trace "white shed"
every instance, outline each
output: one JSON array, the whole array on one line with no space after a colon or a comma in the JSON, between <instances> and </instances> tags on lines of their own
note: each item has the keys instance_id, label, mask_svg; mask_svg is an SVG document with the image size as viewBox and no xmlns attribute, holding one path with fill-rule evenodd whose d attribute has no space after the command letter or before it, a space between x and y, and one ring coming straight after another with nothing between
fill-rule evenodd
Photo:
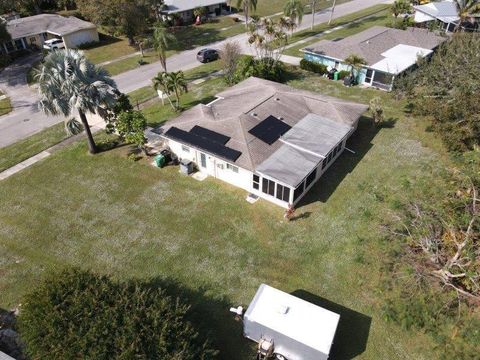
<instances>
[{"instance_id":1,"label":"white shed","mask_svg":"<svg viewBox=\"0 0 480 360\"><path fill-rule=\"evenodd\" d=\"M323 360L328 359L338 324L340 319L340 315L303 300L262 283L244 315L244 335L251 340L259 342L263 339L274 343L274 353L279 354L290 360Z\"/></svg>"}]
</instances>

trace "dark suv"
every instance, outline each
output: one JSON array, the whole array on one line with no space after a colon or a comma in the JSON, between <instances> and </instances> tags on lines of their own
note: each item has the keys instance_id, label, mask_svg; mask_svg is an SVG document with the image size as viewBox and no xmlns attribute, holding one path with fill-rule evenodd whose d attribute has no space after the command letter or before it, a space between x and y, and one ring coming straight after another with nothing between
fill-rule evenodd
<instances>
[{"instance_id":1,"label":"dark suv","mask_svg":"<svg viewBox=\"0 0 480 360\"><path fill-rule=\"evenodd\" d=\"M219 54L217 50L213 49L203 49L199 51L197 55L197 60L203 63L205 63L216 60L219 58Z\"/></svg>"}]
</instances>

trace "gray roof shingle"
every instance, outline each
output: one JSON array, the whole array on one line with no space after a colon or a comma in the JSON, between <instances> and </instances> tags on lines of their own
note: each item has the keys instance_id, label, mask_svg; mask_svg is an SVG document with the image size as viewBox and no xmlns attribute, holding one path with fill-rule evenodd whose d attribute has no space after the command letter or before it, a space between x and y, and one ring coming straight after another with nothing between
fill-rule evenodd
<instances>
[{"instance_id":1,"label":"gray roof shingle","mask_svg":"<svg viewBox=\"0 0 480 360\"><path fill-rule=\"evenodd\" d=\"M52 14L42 14L21 18L9 21L7 24L7 30L13 39L17 39L35 35L42 33L49 32L59 36L63 36L82 30L89 29L93 29L97 28L94 24L74 17L68 17Z\"/></svg>"},{"instance_id":2,"label":"gray roof shingle","mask_svg":"<svg viewBox=\"0 0 480 360\"><path fill-rule=\"evenodd\" d=\"M426 49L432 50L447 39L437 35L427 29L409 28L406 30L395 29L381 26L374 26L355 35L336 41L322 40L307 47L302 50L309 52L327 56L335 59L342 60L346 58L351 54L355 54L365 59L369 66L375 64L383 59L382 53L400 44L408 45Z\"/></svg>"},{"instance_id":3,"label":"gray roof shingle","mask_svg":"<svg viewBox=\"0 0 480 360\"><path fill-rule=\"evenodd\" d=\"M366 105L346 101L316 93L293 88L283 84L252 77L216 95L219 99L208 106L200 104L184 112L179 116L163 125L160 130L164 134L172 125L188 132L196 125L206 128L230 137L230 139L225 145L243 153L234 163L239 166L252 171L260 164L282 146L282 142L278 140L269 145L252 135L248 131L272 114L292 127L309 114L315 114L335 122L355 127L360 117L367 109Z\"/></svg>"}]
</instances>

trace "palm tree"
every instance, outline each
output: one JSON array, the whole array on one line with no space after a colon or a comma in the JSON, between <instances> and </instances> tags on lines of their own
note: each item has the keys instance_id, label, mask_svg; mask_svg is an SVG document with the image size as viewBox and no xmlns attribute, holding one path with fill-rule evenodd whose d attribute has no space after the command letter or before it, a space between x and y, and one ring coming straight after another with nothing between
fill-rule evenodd
<instances>
[{"instance_id":1,"label":"palm tree","mask_svg":"<svg viewBox=\"0 0 480 360\"><path fill-rule=\"evenodd\" d=\"M173 34L169 32L167 28L159 23L155 25L152 38L152 45L154 49L157 53L162 67L165 72L167 71L167 67L166 60L167 58L166 53L168 46L176 40Z\"/></svg>"},{"instance_id":2,"label":"palm tree","mask_svg":"<svg viewBox=\"0 0 480 360\"><path fill-rule=\"evenodd\" d=\"M461 24L470 19L480 17L480 3L476 0L455 0L456 5L459 18L459 22L454 31L459 31Z\"/></svg>"},{"instance_id":3,"label":"palm tree","mask_svg":"<svg viewBox=\"0 0 480 360\"><path fill-rule=\"evenodd\" d=\"M352 78L356 81L356 77L355 73L356 71L358 75L358 72L362 65L363 65L367 64L366 60L359 56L355 54L352 54L345 58L344 62L351 67L351 74Z\"/></svg>"},{"instance_id":4,"label":"palm tree","mask_svg":"<svg viewBox=\"0 0 480 360\"><path fill-rule=\"evenodd\" d=\"M411 6L409 2L405 0L396 0L392 5L390 10L391 10L392 15L393 13L395 20L395 24L397 21L397 19L400 14L402 14L406 13L410 11Z\"/></svg>"},{"instance_id":5,"label":"palm tree","mask_svg":"<svg viewBox=\"0 0 480 360\"><path fill-rule=\"evenodd\" d=\"M69 116L77 110L88 140L89 152L93 154L98 151L95 143L85 113L96 113L105 107L109 108L115 103L116 99L115 93L116 89L116 84L110 77L107 71L89 62L82 52L74 50L65 50L63 51L55 51L46 56L42 67L35 72L35 77L38 82L40 97L39 108L47 114Z\"/></svg>"},{"instance_id":6,"label":"palm tree","mask_svg":"<svg viewBox=\"0 0 480 360\"><path fill-rule=\"evenodd\" d=\"M304 12L304 8L303 3L299 0L289 0L285 3L284 10L284 15L290 18L294 23L299 24L301 23L303 18Z\"/></svg>"},{"instance_id":7,"label":"palm tree","mask_svg":"<svg viewBox=\"0 0 480 360\"><path fill-rule=\"evenodd\" d=\"M336 0L333 0L333 3L330 16L328 23L328 25L330 25L333 18L335 8L336 4Z\"/></svg>"},{"instance_id":8,"label":"palm tree","mask_svg":"<svg viewBox=\"0 0 480 360\"><path fill-rule=\"evenodd\" d=\"M159 73L156 77L152 79L155 90L160 90L167 95L167 97L173 109L177 111L180 110L180 95L188 92L188 88L187 83L185 79L184 73L181 71L169 73L165 72ZM175 95L176 101L175 105L171 102L170 96L172 93Z\"/></svg>"},{"instance_id":9,"label":"palm tree","mask_svg":"<svg viewBox=\"0 0 480 360\"><path fill-rule=\"evenodd\" d=\"M243 8L243 10L245 17L245 27L248 28L248 25L249 11L255 11L256 9L258 0L237 0L237 7L239 8Z\"/></svg>"}]
</instances>

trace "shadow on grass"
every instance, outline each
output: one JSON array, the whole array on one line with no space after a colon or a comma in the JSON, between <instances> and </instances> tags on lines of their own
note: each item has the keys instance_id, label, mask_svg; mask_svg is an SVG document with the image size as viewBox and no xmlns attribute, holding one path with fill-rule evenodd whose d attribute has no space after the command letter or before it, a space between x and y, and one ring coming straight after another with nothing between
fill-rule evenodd
<instances>
[{"instance_id":1,"label":"shadow on grass","mask_svg":"<svg viewBox=\"0 0 480 360\"><path fill-rule=\"evenodd\" d=\"M363 353L366 349L372 319L368 316L350 309L304 290L296 290L290 294L340 315L340 319L330 354L329 359L334 360L350 360Z\"/></svg>"},{"instance_id":2,"label":"shadow on grass","mask_svg":"<svg viewBox=\"0 0 480 360\"><path fill-rule=\"evenodd\" d=\"M180 283L170 279L156 278L146 283L146 286L152 288L161 288L165 290L168 295L179 298L181 301L190 305L190 309L186 318L195 326L200 335L200 340L204 342L207 337L212 344L214 348L220 351L218 358L223 359L249 359L253 358L254 354L251 343L243 337L243 328L242 323L234 320L234 316L228 311L232 304L227 298L219 298L208 295L213 292L205 287L194 289L187 288Z\"/></svg>"},{"instance_id":3,"label":"shadow on grass","mask_svg":"<svg viewBox=\"0 0 480 360\"><path fill-rule=\"evenodd\" d=\"M360 119L357 130L347 142L346 148L351 149L354 153L345 150L326 171L320 179L300 201L298 208L318 201L322 202L326 202L346 176L354 170L357 165L364 157L373 146L372 141L381 128L393 128L397 120L392 118L385 120L381 125L375 125L371 117L363 116Z\"/></svg>"},{"instance_id":4,"label":"shadow on grass","mask_svg":"<svg viewBox=\"0 0 480 360\"><path fill-rule=\"evenodd\" d=\"M113 44L122 41L122 39L103 33L99 33L99 42L95 43L87 44L83 46L78 47L82 50L88 50L104 46Z\"/></svg>"}]
</instances>

